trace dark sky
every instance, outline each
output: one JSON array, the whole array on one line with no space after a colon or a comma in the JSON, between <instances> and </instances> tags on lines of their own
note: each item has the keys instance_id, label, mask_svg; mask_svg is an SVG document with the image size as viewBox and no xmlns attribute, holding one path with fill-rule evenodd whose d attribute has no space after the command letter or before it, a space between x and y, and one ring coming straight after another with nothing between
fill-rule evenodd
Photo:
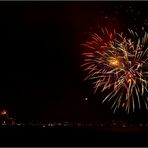
<instances>
[{"instance_id":1,"label":"dark sky","mask_svg":"<svg viewBox=\"0 0 148 148\"><path fill-rule=\"evenodd\" d=\"M86 38L86 32L93 30L94 32L98 25L103 27L106 26L110 29L115 29L118 31L127 31L128 28L140 31L143 26L147 31L148 19L147 11L148 7L148 2L67 2L0 2L0 66L1 70L0 85L0 107L7 109L20 120L26 121L35 119L44 120L71 120L75 121L79 120L94 121L111 119L116 116L122 118L127 117L124 112L123 114L113 116L110 109L105 105L100 104L99 97L93 97L89 82L83 82L83 73L80 67L82 59L81 58L82 49L80 44L84 42ZM144 118L148 114L142 112L139 116ZM88 101L84 101L86 97L88 97Z\"/></svg>"}]
</instances>

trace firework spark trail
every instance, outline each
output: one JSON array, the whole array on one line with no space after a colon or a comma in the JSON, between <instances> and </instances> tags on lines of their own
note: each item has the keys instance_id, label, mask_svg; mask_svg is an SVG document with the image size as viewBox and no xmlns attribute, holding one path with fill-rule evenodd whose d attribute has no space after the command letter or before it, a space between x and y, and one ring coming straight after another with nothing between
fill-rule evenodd
<instances>
[{"instance_id":1,"label":"firework spark trail","mask_svg":"<svg viewBox=\"0 0 148 148\"><path fill-rule=\"evenodd\" d=\"M100 36L96 33L91 34L91 40L87 41L83 46L90 50L89 52L81 54L84 56L84 63L82 66L87 73L85 80L90 79L94 80L94 94L100 88L98 87L103 87L102 91L109 89L113 89L103 100L102 102L114 100L111 108L114 109L114 113L119 107L125 106L125 109L129 114L131 105L134 113L136 105L140 110L142 101L144 102L146 109L148 109L148 99L147 92L148 92L147 88L148 80L147 82L148 72L142 70L143 66L148 65L148 33L145 32L143 38L140 38L136 32L129 30L130 34L132 37L128 39L121 32L120 34L115 32L111 33L105 28L101 28L102 33ZM126 102L124 106L122 103L122 100Z\"/></svg>"}]
</instances>

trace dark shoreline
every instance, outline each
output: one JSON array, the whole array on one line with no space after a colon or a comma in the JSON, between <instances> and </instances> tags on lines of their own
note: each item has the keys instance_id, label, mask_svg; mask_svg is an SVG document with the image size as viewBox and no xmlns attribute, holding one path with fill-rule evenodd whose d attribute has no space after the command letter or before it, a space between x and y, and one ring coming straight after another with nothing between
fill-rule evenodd
<instances>
[{"instance_id":1,"label":"dark shoreline","mask_svg":"<svg viewBox=\"0 0 148 148\"><path fill-rule=\"evenodd\" d=\"M72 127L50 127L46 128L32 127L10 127L12 128L4 127L0 128L0 140L1 138L0 146L148 146L147 138L148 136L148 128L96 128L88 128L80 127L82 128Z\"/></svg>"}]
</instances>

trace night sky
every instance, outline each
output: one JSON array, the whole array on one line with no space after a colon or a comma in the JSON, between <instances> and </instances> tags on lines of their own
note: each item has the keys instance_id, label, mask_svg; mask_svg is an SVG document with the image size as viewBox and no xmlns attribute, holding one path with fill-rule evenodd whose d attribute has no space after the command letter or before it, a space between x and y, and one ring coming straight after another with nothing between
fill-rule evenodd
<instances>
[{"instance_id":1,"label":"night sky","mask_svg":"<svg viewBox=\"0 0 148 148\"><path fill-rule=\"evenodd\" d=\"M119 32L122 31L126 33L128 28L132 29L140 33L143 26L147 32L148 28L148 2L75 2L52 2L0 2L0 75L0 108L6 109L19 120L24 121L38 120L42 121L50 121L54 120L59 121L95 121L102 120L104 121L115 118L120 119L124 118L128 119L132 117L135 119L146 119L148 113L145 111L127 116L125 112L120 111L114 116L109 106L99 103L104 94L98 93L98 96L94 95L92 89L90 82L83 82L84 76L83 72L80 67L82 60L81 54L83 51L81 44L85 42L87 37L87 32L91 31L95 31L98 26L103 27L105 26L110 29L115 29ZM86 102L85 98L89 98Z\"/></svg>"}]
</instances>

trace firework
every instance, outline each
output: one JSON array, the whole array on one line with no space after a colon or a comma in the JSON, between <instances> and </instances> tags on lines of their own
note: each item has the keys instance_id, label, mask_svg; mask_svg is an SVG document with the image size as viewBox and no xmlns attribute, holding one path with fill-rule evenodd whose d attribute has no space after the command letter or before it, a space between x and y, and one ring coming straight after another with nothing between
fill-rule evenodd
<instances>
[{"instance_id":1,"label":"firework","mask_svg":"<svg viewBox=\"0 0 148 148\"><path fill-rule=\"evenodd\" d=\"M141 39L136 32L129 30L130 37L128 38L121 33L120 34L115 31L112 33L106 29L102 29L100 35L96 33L91 33L91 39L82 45L88 49L88 52L82 54L84 57L84 63L82 66L87 73L85 80L89 79L93 80L94 84L94 94L100 87L103 91L107 90L111 90L109 94L104 98L102 102L109 101L113 102L111 108L112 108L114 113L119 107L125 107L125 110L129 113L132 108L133 113L136 107L141 108L143 103L147 110L148 110L147 82L148 72L142 69L148 64L148 33L145 32L143 37Z\"/></svg>"}]
</instances>

